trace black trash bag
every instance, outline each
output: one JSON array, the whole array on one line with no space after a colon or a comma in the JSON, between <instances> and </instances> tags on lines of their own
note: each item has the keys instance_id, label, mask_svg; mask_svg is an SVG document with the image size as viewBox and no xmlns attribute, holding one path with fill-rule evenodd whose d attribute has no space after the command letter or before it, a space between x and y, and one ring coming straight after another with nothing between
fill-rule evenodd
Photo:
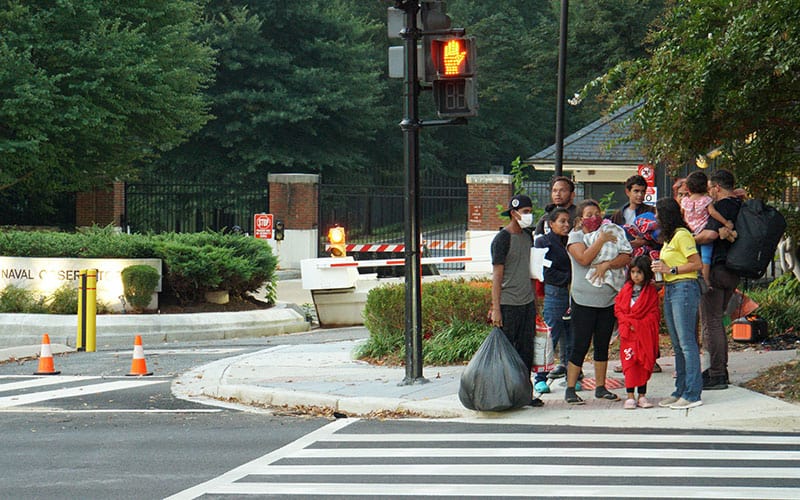
<instances>
[{"instance_id":1,"label":"black trash bag","mask_svg":"<svg viewBox=\"0 0 800 500\"><path fill-rule=\"evenodd\" d=\"M481 411L500 411L522 407L532 403L532 384L528 368L500 328L495 327L477 351L462 374L460 380L459 399L466 408Z\"/></svg>"}]
</instances>

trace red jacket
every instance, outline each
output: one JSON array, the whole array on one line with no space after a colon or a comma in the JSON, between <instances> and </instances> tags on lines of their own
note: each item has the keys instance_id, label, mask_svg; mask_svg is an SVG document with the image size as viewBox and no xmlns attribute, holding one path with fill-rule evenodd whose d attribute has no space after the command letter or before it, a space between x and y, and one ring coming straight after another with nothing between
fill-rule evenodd
<instances>
[{"instance_id":1,"label":"red jacket","mask_svg":"<svg viewBox=\"0 0 800 500\"><path fill-rule=\"evenodd\" d=\"M633 284L629 279L616 297L615 306L615 314L618 321L620 344L620 356L625 377L625 384L628 389L646 384L650 378L656 360L658 356L659 344L658 336L661 313L659 306L658 294L653 284L649 283L645 285L632 308L630 304L633 290Z\"/></svg>"}]
</instances>

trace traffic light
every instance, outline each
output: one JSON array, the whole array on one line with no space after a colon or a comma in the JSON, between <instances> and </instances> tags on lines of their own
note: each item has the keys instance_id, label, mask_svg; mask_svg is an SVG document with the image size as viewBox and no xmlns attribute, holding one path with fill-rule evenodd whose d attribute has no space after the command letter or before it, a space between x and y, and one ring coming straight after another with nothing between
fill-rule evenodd
<instances>
[{"instance_id":1,"label":"traffic light","mask_svg":"<svg viewBox=\"0 0 800 500\"><path fill-rule=\"evenodd\" d=\"M338 226L331 227L328 232L329 250L332 257L346 257L346 239L345 228Z\"/></svg>"},{"instance_id":2,"label":"traffic light","mask_svg":"<svg viewBox=\"0 0 800 500\"><path fill-rule=\"evenodd\" d=\"M283 220L277 220L274 225L274 238L276 241L280 241L284 240L285 234L284 235L285 230L285 226Z\"/></svg>"},{"instance_id":3,"label":"traffic light","mask_svg":"<svg viewBox=\"0 0 800 500\"><path fill-rule=\"evenodd\" d=\"M477 97L476 62L476 46L474 37L451 36L431 39L431 62L434 73L433 89L434 99L439 117L446 118L476 116L478 107Z\"/></svg>"}]
</instances>

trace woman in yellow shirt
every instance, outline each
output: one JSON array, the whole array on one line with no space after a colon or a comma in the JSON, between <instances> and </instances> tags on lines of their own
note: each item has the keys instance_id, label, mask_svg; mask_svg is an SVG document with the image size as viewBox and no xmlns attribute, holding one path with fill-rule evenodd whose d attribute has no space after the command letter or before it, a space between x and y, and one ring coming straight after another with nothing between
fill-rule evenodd
<instances>
[{"instance_id":1,"label":"woman in yellow shirt","mask_svg":"<svg viewBox=\"0 0 800 500\"><path fill-rule=\"evenodd\" d=\"M687 409L701 406L702 379L699 350L696 335L700 290L697 280L698 272L703 266L693 237L682 217L680 207L673 198L661 198L656 205L656 218L660 228L664 243L660 253L660 260L652 262L652 271L663 274L665 283L663 313L669 332L675 355L675 367L676 371L675 388L671 396L659 402L659 406L675 409Z\"/></svg>"}]
</instances>

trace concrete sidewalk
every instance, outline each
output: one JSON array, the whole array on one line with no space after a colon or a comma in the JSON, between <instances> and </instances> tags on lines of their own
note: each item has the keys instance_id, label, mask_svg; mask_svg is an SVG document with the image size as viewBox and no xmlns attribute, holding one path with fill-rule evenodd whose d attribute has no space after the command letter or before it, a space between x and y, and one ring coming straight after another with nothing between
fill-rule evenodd
<instances>
[{"instance_id":1,"label":"concrete sidewalk","mask_svg":"<svg viewBox=\"0 0 800 500\"><path fill-rule=\"evenodd\" d=\"M476 421L506 423L529 423L584 426L616 426L636 428L713 429L732 429L754 431L800 431L800 406L769 397L732 385L727 390L703 392L703 406L689 410L674 410L663 408L624 410L621 403L595 399L592 391L580 391L587 405L571 406L563 401L563 379L554 381L551 393L542 396L546 406L505 412L477 412L465 409L458 399L459 381L464 366L424 367L423 374L428 383L399 385L405 377L405 368L375 366L353 359L353 351L362 340L324 344L282 346L219 361L200 367L182 376L173 386L175 392L185 397L231 399L246 405L285 407L323 407L351 416L363 415L386 416L393 414L434 418L452 418ZM737 383L750 378L763 369L796 358L797 351L760 351L751 350L730 353L731 382ZM648 395L654 403L669 396L674 386L672 358L661 357L659 361L665 371L654 374L648 386ZM622 378L613 373L607 386L624 398L624 387ZM594 377L592 365L588 363L583 367L587 377Z\"/></svg>"},{"instance_id":2,"label":"concrete sidewalk","mask_svg":"<svg viewBox=\"0 0 800 500\"><path fill-rule=\"evenodd\" d=\"M732 385L727 390L703 392L704 406L689 410L673 410L661 408L624 410L621 403L594 399L592 390L579 393L588 402L582 406L569 406L563 400L564 387L559 379L552 384L552 393L544 395L545 406L498 413L475 412L464 408L458 398L459 382L464 366L424 367L423 374L428 383L400 385L406 376L403 367L381 367L354 360L353 353L360 341L348 341L322 344L284 345L241 356L224 359L195 369L183 375L173 383L173 392L182 397L209 403L208 399L230 399L253 406L324 407L349 415L400 416L404 415L434 418L453 418L471 421L506 423L530 423L585 426L613 426L637 428L713 429L733 429L753 431L800 431L800 406L769 397ZM729 371L734 384L748 380L764 369L797 358L797 351L758 351L754 349L730 353ZM654 403L670 395L674 384L672 358L659 358L664 372L654 374L648 385L648 395ZM303 305L311 302L310 292L303 290L299 279L288 275L278 282L278 299L283 303ZM37 339L0 350L0 360L37 356L40 348ZM612 373L607 386L623 398L624 392L621 375ZM54 354L71 351L71 347L54 342L52 348ZM196 329L196 318L179 319L178 323L194 323L186 332ZM589 362L583 367L587 377L593 377L593 366ZM294 307L270 309L283 315ZM368 335L364 327L355 327L364 338ZM110 337L119 335L115 328L108 328Z\"/></svg>"}]
</instances>

